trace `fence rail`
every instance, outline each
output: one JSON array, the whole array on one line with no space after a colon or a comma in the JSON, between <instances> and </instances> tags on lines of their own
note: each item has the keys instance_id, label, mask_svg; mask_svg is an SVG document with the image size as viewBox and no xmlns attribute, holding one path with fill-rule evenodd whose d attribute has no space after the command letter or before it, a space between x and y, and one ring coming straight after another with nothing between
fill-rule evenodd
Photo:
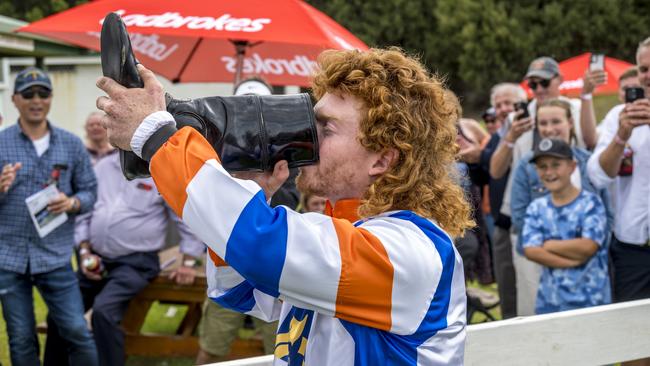
<instances>
[{"instance_id":1,"label":"fence rail","mask_svg":"<svg viewBox=\"0 0 650 366\"><path fill-rule=\"evenodd\" d=\"M650 357L650 299L543 315L516 318L503 321L485 323L468 326L465 359L465 365L497 366L534 365L601 365ZM218 363L210 366L272 366L273 356L265 356Z\"/></svg>"}]
</instances>

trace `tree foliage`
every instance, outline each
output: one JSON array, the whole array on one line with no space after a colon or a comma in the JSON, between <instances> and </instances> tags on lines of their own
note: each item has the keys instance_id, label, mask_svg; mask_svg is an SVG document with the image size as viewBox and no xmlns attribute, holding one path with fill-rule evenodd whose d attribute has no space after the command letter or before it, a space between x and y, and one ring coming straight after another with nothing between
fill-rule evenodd
<instances>
[{"instance_id":1,"label":"tree foliage","mask_svg":"<svg viewBox=\"0 0 650 366\"><path fill-rule=\"evenodd\" d=\"M589 51L604 53L610 56L633 62L637 43L650 35L650 1L643 0L381 0L306 0L311 4L332 17L369 45L375 47L399 46L411 53L420 56L430 69L446 77L452 88L468 102L484 101L491 86L499 81L520 81L530 61L537 56L550 55L560 60ZM0 0L0 14L29 21L33 21L87 1L83 0Z\"/></svg>"},{"instance_id":2,"label":"tree foliage","mask_svg":"<svg viewBox=\"0 0 650 366\"><path fill-rule=\"evenodd\" d=\"M491 86L502 81L521 81L530 61L537 56L548 55L560 60L589 51L604 53L610 56L633 62L637 44L650 35L650 2L643 0L518 0L384 0L371 2L359 0L309 0L310 3L329 15L371 46L397 45L412 53L420 55L431 70L446 76L452 88L468 102L484 103Z\"/></svg>"},{"instance_id":3,"label":"tree foliage","mask_svg":"<svg viewBox=\"0 0 650 366\"><path fill-rule=\"evenodd\" d=\"M10 17L32 22L40 19L46 16L62 11L74 6L87 2L89 0L0 0L0 14Z\"/></svg>"}]
</instances>

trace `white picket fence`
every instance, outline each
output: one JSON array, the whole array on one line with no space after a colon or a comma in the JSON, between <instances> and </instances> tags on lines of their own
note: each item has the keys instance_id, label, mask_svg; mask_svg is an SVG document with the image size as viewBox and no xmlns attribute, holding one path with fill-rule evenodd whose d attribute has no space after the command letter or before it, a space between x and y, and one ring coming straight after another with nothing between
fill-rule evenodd
<instances>
[{"instance_id":1,"label":"white picket fence","mask_svg":"<svg viewBox=\"0 0 650 366\"><path fill-rule=\"evenodd\" d=\"M624 361L650 357L650 299L537 316L523 317L501 321L472 325L468 327L465 357L465 365L497 366L542 365L558 365L587 366L611 364ZM218 363L210 366L271 366L274 358L270 355L258 357Z\"/></svg>"}]
</instances>

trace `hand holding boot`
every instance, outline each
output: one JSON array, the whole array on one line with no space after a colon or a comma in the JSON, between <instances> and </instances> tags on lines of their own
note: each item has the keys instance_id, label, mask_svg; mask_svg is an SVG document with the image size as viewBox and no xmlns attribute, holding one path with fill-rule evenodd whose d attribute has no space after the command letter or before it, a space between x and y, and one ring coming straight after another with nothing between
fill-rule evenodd
<instances>
[{"instance_id":1,"label":"hand holding boot","mask_svg":"<svg viewBox=\"0 0 650 366\"><path fill-rule=\"evenodd\" d=\"M96 102L97 108L107 113L103 118L104 127L108 130L109 141L120 149L130 151L131 149L130 143L134 133L143 120L152 113L166 110L166 106L163 87L152 72L138 63L138 71L144 83L144 88L126 88L120 85L115 81L107 77L99 78L96 85L108 95L99 97Z\"/></svg>"}]
</instances>

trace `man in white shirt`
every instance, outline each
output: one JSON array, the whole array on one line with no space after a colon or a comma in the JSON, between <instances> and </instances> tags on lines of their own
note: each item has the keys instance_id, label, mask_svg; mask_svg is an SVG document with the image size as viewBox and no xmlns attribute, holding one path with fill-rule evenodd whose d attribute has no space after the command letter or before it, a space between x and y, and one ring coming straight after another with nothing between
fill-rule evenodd
<instances>
[{"instance_id":1,"label":"man in white shirt","mask_svg":"<svg viewBox=\"0 0 650 366\"><path fill-rule=\"evenodd\" d=\"M611 184L616 197L614 232L611 248L614 275L613 300L617 302L646 298L650 298L650 100L647 99L650 94L650 37L639 44L636 55L639 80L646 97L633 102L616 106L609 112L602 123L601 134L596 148L588 164L588 171L591 181L602 188ZM631 362L624 365L650 365L650 359Z\"/></svg>"},{"instance_id":2,"label":"man in white shirt","mask_svg":"<svg viewBox=\"0 0 650 366\"><path fill-rule=\"evenodd\" d=\"M616 239L612 247L614 253L620 252L621 256L613 255L616 274L615 287L615 300L620 301L650 297L650 139L650 102L647 98L650 93L650 37L640 44L637 53L637 61L640 85L645 89L646 98L638 100L633 103L622 104L615 107L608 113L603 122L602 133L594 153L589 162L589 172L591 180L596 184L603 186L614 184L617 197L616 217L614 231ZM619 276L620 270L626 271L631 269L629 265L620 269L616 260L625 258L628 252L632 253L635 260L645 254L646 278L634 279L635 283L628 286L625 282L632 279ZM636 291L629 293L630 286L634 286ZM627 163L628 171L621 170ZM631 172L628 170L631 158Z\"/></svg>"}]
</instances>

